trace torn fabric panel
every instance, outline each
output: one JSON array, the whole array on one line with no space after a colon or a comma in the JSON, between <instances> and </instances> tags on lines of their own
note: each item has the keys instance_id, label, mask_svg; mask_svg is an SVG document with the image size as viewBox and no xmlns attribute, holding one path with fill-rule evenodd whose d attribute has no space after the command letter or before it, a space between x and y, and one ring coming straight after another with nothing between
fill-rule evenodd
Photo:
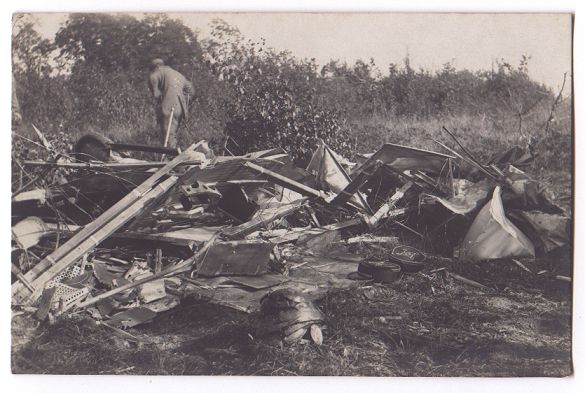
<instances>
[{"instance_id":1,"label":"torn fabric panel","mask_svg":"<svg viewBox=\"0 0 585 393\"><path fill-rule=\"evenodd\" d=\"M47 194L47 190L43 188L44 189L35 189L30 191L22 192L17 195L13 197L12 202L19 202L34 201L39 203L40 205L45 204L48 196Z\"/></svg>"},{"instance_id":2,"label":"torn fabric panel","mask_svg":"<svg viewBox=\"0 0 585 393\"><path fill-rule=\"evenodd\" d=\"M371 163L380 160L385 164L390 165L395 169L400 171L409 170L420 170L426 173L438 175L447 171L449 159L453 159L456 157L440 153L409 147L394 144L386 143L379 150L369 157L360 167L355 170L352 174L357 173L367 166Z\"/></svg>"},{"instance_id":3,"label":"torn fabric panel","mask_svg":"<svg viewBox=\"0 0 585 393\"><path fill-rule=\"evenodd\" d=\"M535 157L532 150L532 149L529 145L527 149L524 149L519 146L514 146L502 152L496 153L490 160L488 163L488 166L492 164L501 166L511 164L517 167L525 167L531 165L534 161Z\"/></svg>"},{"instance_id":4,"label":"torn fabric panel","mask_svg":"<svg viewBox=\"0 0 585 393\"><path fill-rule=\"evenodd\" d=\"M322 186L328 186L331 191L338 193L342 191L351 182L351 178L347 174L337 159L338 155L330 149L322 141L313 155L306 170L316 175L318 183ZM365 210L369 210L367 203L362 194L358 192L349 199L353 204Z\"/></svg>"},{"instance_id":5,"label":"torn fabric panel","mask_svg":"<svg viewBox=\"0 0 585 393\"><path fill-rule=\"evenodd\" d=\"M269 243L260 241L252 241L228 241L215 244L211 247L201 262L197 272L198 275L204 277L211 277L223 275L260 275L267 272L270 255L273 246Z\"/></svg>"},{"instance_id":6,"label":"torn fabric panel","mask_svg":"<svg viewBox=\"0 0 585 393\"><path fill-rule=\"evenodd\" d=\"M477 183L472 183L471 181L464 179L454 179L454 183L455 195L450 198L443 198L433 195L428 194L424 197L435 200L455 214L464 215L469 213L478 207L487 197L492 186L487 179L485 179Z\"/></svg>"},{"instance_id":7,"label":"torn fabric panel","mask_svg":"<svg viewBox=\"0 0 585 393\"><path fill-rule=\"evenodd\" d=\"M461 245L460 252L460 258L470 260L480 260L504 258L510 257L535 256L535 248L533 244L505 215L501 197L501 189L498 185L494 190L492 200L483 207L472 224Z\"/></svg>"},{"instance_id":8,"label":"torn fabric panel","mask_svg":"<svg viewBox=\"0 0 585 393\"><path fill-rule=\"evenodd\" d=\"M537 210L548 213L555 214L563 214L564 210L555 205L552 201L555 197L541 183L530 178L526 173L511 165L506 168L505 173L512 191L504 193L504 197L507 206L524 210Z\"/></svg>"},{"instance_id":9,"label":"torn fabric panel","mask_svg":"<svg viewBox=\"0 0 585 393\"><path fill-rule=\"evenodd\" d=\"M46 235L51 233L41 218L37 217L27 217L12 227L12 238L18 245L20 247L25 250L39 243L40 240Z\"/></svg>"},{"instance_id":10,"label":"torn fabric panel","mask_svg":"<svg viewBox=\"0 0 585 393\"><path fill-rule=\"evenodd\" d=\"M543 246L545 252L549 252L559 247L561 247L569 243L570 239L569 234L569 229L570 219L560 215L543 213L536 211L521 211L520 214L523 219L528 222L535 232Z\"/></svg>"}]
</instances>

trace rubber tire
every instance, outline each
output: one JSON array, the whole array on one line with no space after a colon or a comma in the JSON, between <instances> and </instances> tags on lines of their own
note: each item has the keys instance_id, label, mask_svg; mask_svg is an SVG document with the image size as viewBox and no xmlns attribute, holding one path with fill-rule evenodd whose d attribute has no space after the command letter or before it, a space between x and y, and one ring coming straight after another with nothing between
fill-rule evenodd
<instances>
[{"instance_id":1,"label":"rubber tire","mask_svg":"<svg viewBox=\"0 0 585 393\"><path fill-rule=\"evenodd\" d=\"M392 262L398 264L402 267L403 272L408 273L415 273L420 271L427 266L426 261L426 255L421 252L415 248L410 246L396 246L391 252L389 257ZM400 250L407 251L413 254L415 258L405 258L404 255L400 255L400 253L395 252Z\"/></svg>"},{"instance_id":2,"label":"rubber tire","mask_svg":"<svg viewBox=\"0 0 585 393\"><path fill-rule=\"evenodd\" d=\"M386 261L364 261L359 263L358 268L358 273L371 276L375 282L387 283L396 281L400 277L401 269L400 265L392 262Z\"/></svg>"}]
</instances>

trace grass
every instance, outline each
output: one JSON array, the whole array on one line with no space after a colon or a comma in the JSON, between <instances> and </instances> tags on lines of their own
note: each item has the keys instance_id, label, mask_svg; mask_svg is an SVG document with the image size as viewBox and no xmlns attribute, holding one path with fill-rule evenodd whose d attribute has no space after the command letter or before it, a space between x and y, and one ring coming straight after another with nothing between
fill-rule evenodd
<instances>
[{"instance_id":1,"label":"grass","mask_svg":"<svg viewBox=\"0 0 585 393\"><path fill-rule=\"evenodd\" d=\"M352 123L357 146L357 151L361 153L372 152L383 143L394 143L448 153L433 140L439 141L460 150L447 133L441 129L445 127L455 134L459 141L481 162L486 163L495 154L508 149L516 145L525 148L529 139L532 139L537 156L531 173L540 179L545 174L556 171L570 173L572 162L571 116L563 116L545 132L545 124L549 114L546 107L539 112L534 114L530 121L525 121L521 133L518 129L517 121L511 118L498 123L488 116L475 116L461 115L436 118L384 118L375 116L365 119L357 120ZM564 101L563 105L568 106L570 102Z\"/></svg>"}]
</instances>

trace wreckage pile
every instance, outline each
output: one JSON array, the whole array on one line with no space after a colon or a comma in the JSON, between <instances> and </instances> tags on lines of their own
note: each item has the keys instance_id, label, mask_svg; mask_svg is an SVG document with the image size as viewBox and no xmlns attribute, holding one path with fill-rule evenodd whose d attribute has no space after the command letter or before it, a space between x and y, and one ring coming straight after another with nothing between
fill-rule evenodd
<instances>
[{"instance_id":1,"label":"wreckage pile","mask_svg":"<svg viewBox=\"0 0 585 393\"><path fill-rule=\"evenodd\" d=\"M449 154L386 143L377 152L360 156L357 163L348 162L321 141L306 169L295 166L285 151L279 148L235 156L215 156L203 140L182 152L173 149L115 143L97 135L82 136L71 153L56 153L53 161L21 163L40 172L13 194L12 304L33 312L39 320L51 320L61 315L85 313L113 329L128 328L153 320L159 313L177 306L183 296L195 296L246 312L260 311L265 317L265 331L288 341L310 336L318 345L323 339L320 327L324 317L311 302L333 287L349 287L361 281L388 283L420 271L445 271L444 266L437 269L436 261L470 262L505 258L524 267L520 259L545 254L569 243L569 219L563 210L552 203L543 187L518 168L530 163L530 156L517 147L496 157L487 165L480 164L459 144L460 152L438 142ZM174 156L170 161L144 161L125 156L131 150ZM451 272L451 277L464 283L486 289L482 284ZM67 172L67 180L51 175L56 170Z\"/></svg>"}]
</instances>

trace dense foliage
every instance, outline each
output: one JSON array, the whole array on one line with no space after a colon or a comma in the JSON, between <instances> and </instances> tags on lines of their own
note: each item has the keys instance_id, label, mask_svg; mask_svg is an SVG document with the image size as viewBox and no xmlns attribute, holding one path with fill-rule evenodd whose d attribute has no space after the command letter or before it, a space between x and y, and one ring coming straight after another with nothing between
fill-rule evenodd
<instances>
[{"instance_id":1,"label":"dense foliage","mask_svg":"<svg viewBox=\"0 0 585 393\"><path fill-rule=\"evenodd\" d=\"M306 163L310 157L318 139L323 139L338 151L344 154L351 154L352 148L348 131L334 107L323 104L319 99L317 66L314 61L297 60L288 53L271 51L262 43L246 42L238 31L218 20L214 22L212 37L206 42L209 67L217 80L227 85L229 91L225 105L227 119L224 130L240 153L270 147L287 147L295 160Z\"/></svg>"},{"instance_id":2,"label":"dense foliage","mask_svg":"<svg viewBox=\"0 0 585 393\"><path fill-rule=\"evenodd\" d=\"M456 117L478 119L491 130L531 137L541 133L554 99L553 92L531 80L527 72L528 58L523 56L518 67L501 60L489 71L457 70L449 63L436 72L412 69L408 58L401 64L389 64L387 73L381 73L373 59L368 62L358 61L352 65L333 60L322 68L312 59L298 59L288 52L279 52L267 47L265 43L247 40L237 29L219 20L213 21L211 36L203 41L180 21L156 14L138 18L130 15L95 14L72 14L52 40L44 39L34 30L34 22L27 16L16 17L13 38L14 71L25 124L33 123L49 134L62 132L74 138L85 132L99 132L117 140L158 143L153 106L146 83L151 58L159 57L191 79L196 89L189 120L180 129L179 143L186 145L200 138L212 139L218 148L224 146L234 153L279 146L287 148L298 163L305 163L319 138L324 139L334 150L349 156L358 151L371 151L395 132L399 124L408 121L438 120ZM560 132L552 126L551 133Z\"/></svg>"}]
</instances>

